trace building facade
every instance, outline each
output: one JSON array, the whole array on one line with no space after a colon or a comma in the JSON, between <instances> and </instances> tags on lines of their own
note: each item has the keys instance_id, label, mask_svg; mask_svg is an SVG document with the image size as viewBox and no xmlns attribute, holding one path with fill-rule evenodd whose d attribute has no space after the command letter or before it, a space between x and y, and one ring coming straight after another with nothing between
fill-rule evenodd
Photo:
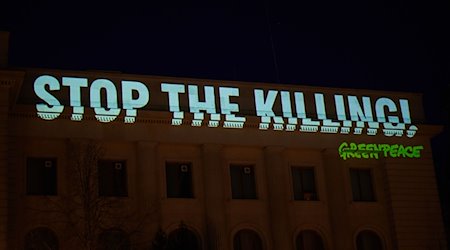
<instances>
[{"instance_id":1,"label":"building facade","mask_svg":"<svg viewBox=\"0 0 450 250\"><path fill-rule=\"evenodd\" d=\"M124 249L147 249L157 241L158 229L166 232L169 242L176 241L184 232L183 244L190 249L264 249L318 249L331 250L396 249L403 250L447 249L429 139L440 132L440 127L426 124L420 94L407 93L207 80L120 74L112 72L70 71L27 69L5 69L0 71L1 102L0 221L0 249L34 249L33 245L45 244L53 249L79 249L81 245L73 230L74 224L86 225L86 212L67 220L67 207L82 211L104 211L96 207L83 208L85 198L71 199L74 190L82 190L73 169L77 162L87 161L94 170L93 201L104 202L119 214L91 227L95 243L107 249L108 244L122 245Z\"/></svg>"}]
</instances>

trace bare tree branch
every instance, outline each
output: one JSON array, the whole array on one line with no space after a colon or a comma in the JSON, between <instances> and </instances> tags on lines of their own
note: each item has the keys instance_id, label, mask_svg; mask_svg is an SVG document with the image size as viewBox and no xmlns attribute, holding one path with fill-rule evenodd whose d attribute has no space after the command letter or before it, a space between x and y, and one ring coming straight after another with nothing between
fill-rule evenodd
<instances>
[{"instance_id":1,"label":"bare tree branch","mask_svg":"<svg viewBox=\"0 0 450 250\"><path fill-rule=\"evenodd\" d=\"M66 168L68 188L67 192L58 196L57 198L47 197L47 202L45 208L29 208L37 213L50 213L54 216L46 216L49 218L58 218L51 223L58 223L63 225L68 229L68 233L76 240L82 249L91 250L98 249L98 241L100 233L107 229L116 228L122 229L130 237L142 230L145 225L152 214L156 212L156 209L150 209L144 214L133 211L128 211L129 208L123 206L123 200L112 197L99 196L98 175L98 162L103 157L104 153L103 147L93 141L89 142L72 142L69 148L69 159Z\"/></svg>"}]
</instances>

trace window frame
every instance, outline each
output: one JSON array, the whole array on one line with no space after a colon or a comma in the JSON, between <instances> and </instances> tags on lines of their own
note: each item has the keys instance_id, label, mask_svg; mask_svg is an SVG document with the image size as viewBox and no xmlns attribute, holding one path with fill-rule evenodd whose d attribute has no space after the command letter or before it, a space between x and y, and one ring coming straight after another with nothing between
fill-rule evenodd
<instances>
[{"instance_id":1,"label":"window frame","mask_svg":"<svg viewBox=\"0 0 450 250\"><path fill-rule=\"evenodd\" d=\"M235 248L236 244L237 244L236 240L239 240L235 237L241 237L243 236L238 234L243 233L250 233L250 235L253 234L252 236L256 236L259 242L261 249L263 250L267 249L266 242L266 240L264 236L260 231L255 229L256 228L248 227L243 227L233 231L235 232L233 232L231 235L231 249L236 250L240 250Z\"/></svg>"},{"instance_id":2,"label":"window frame","mask_svg":"<svg viewBox=\"0 0 450 250\"><path fill-rule=\"evenodd\" d=\"M353 202L362 203L366 202L371 203L377 202L378 200L376 192L375 180L374 175L374 171L373 167L349 167L348 170L349 181L350 189L350 193L351 201ZM361 191L363 189L361 186L361 182L360 173L363 172L368 172L370 176L371 191L372 199L365 199L361 197L360 199L355 199L354 194L353 186L352 171L357 171L358 175L358 190L360 194L359 196L362 196Z\"/></svg>"},{"instance_id":3,"label":"window frame","mask_svg":"<svg viewBox=\"0 0 450 250\"><path fill-rule=\"evenodd\" d=\"M128 177L129 179L128 172L128 164L127 160L121 159L111 159L105 158L107 159L99 159L97 162L97 190L98 188L97 193L99 197L120 198L125 198L129 197L129 182ZM100 167L100 162L107 162L112 164L111 167L113 166L118 163L123 163L125 168L124 172L126 177L122 177L124 182L125 188L125 193L123 194L116 194L118 193L110 194L101 194Z\"/></svg>"},{"instance_id":4,"label":"window frame","mask_svg":"<svg viewBox=\"0 0 450 250\"><path fill-rule=\"evenodd\" d=\"M368 228L364 228L358 231L354 236L354 248L355 250L359 250L358 246L360 246L359 242L361 234L364 233L368 233L376 236L377 240L379 240L379 243L382 249L383 250L387 249L385 238L384 234L383 234L377 230L372 229L374 228L369 227Z\"/></svg>"},{"instance_id":5,"label":"window frame","mask_svg":"<svg viewBox=\"0 0 450 250\"><path fill-rule=\"evenodd\" d=\"M258 185L256 171L256 164L250 163L228 163L227 169L229 176L230 198L233 200L259 200L260 196L258 190ZM234 197L233 186L233 180L232 167L236 167L241 168L240 174L241 184L241 188L242 194L238 197ZM253 187L254 195L252 194L248 194L250 195L245 194L243 177L244 173L244 169L248 167L251 169L253 178Z\"/></svg>"},{"instance_id":6,"label":"window frame","mask_svg":"<svg viewBox=\"0 0 450 250\"><path fill-rule=\"evenodd\" d=\"M58 196L58 158L53 156L49 157L45 156L41 157L42 156L27 156L25 159L25 190L25 195L28 196L49 196L54 197ZM30 168L29 162L33 160L36 160L45 162L46 161L52 161L52 162L54 166L54 184L52 188L54 188L53 192L46 192L45 188L42 188L41 192L38 193L30 192L32 187L30 183L29 182L30 178L29 177L29 166ZM43 184L43 181L38 182ZM46 173L42 174L40 175L46 175L44 174ZM46 166L42 166L40 167L44 167Z\"/></svg>"},{"instance_id":7,"label":"window frame","mask_svg":"<svg viewBox=\"0 0 450 250\"><path fill-rule=\"evenodd\" d=\"M195 193L194 180L194 165L193 161L181 160L165 160L164 163L163 174L164 172L164 180L165 198L170 199L195 199L196 197ZM182 165L188 165L188 171L190 175L190 187L189 194L185 196L181 195L179 191L177 196L176 194L173 196L169 195L169 183L168 166L171 165L177 165L180 169ZM177 178L179 179L179 175Z\"/></svg>"},{"instance_id":8,"label":"window frame","mask_svg":"<svg viewBox=\"0 0 450 250\"><path fill-rule=\"evenodd\" d=\"M322 249L324 250L328 249L327 246L326 240L323 234L319 231L315 229L309 228L305 228L300 230L295 234L294 241L294 247L295 249L299 249L301 247L298 245L299 237L304 237L303 233L312 233L313 236L320 240L321 246L322 244ZM304 238L301 239L304 240ZM302 247L303 249L303 246Z\"/></svg>"},{"instance_id":9,"label":"window frame","mask_svg":"<svg viewBox=\"0 0 450 250\"><path fill-rule=\"evenodd\" d=\"M166 235L169 242L171 242L168 244L172 247L176 246L180 243L176 241L178 240L174 240L173 237L180 236L177 234L182 233L186 233L190 236L190 240L195 240L195 245L199 248L196 248L200 250L203 249L203 243L201 235L199 234L198 233L196 229L186 225L182 222L177 226L179 227L173 228L174 229L168 231L167 235Z\"/></svg>"},{"instance_id":10,"label":"window frame","mask_svg":"<svg viewBox=\"0 0 450 250\"><path fill-rule=\"evenodd\" d=\"M319 191L318 190L317 173L317 169L315 166L301 165L290 165L289 169L289 173L291 186L290 185L291 199L294 201L304 201L309 202L320 201ZM299 170L312 169L313 176L314 188L313 198L311 199L296 199L295 189L294 170ZM303 191L303 181L302 184L301 182L302 189ZM306 192L302 192L304 197Z\"/></svg>"}]
</instances>

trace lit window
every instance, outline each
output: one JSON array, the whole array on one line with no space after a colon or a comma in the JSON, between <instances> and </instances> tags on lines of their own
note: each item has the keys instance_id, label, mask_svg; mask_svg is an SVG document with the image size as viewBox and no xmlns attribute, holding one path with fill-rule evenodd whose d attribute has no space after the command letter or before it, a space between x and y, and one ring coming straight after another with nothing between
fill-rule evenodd
<instances>
[{"instance_id":1,"label":"lit window","mask_svg":"<svg viewBox=\"0 0 450 250\"><path fill-rule=\"evenodd\" d=\"M127 180L126 161L100 160L98 163L98 176L99 196L106 196L125 197L128 195L127 188Z\"/></svg>"},{"instance_id":2,"label":"lit window","mask_svg":"<svg viewBox=\"0 0 450 250\"><path fill-rule=\"evenodd\" d=\"M371 171L370 169L350 169L351 185L352 187L353 201L375 201L375 197L374 196L372 180Z\"/></svg>"},{"instance_id":3,"label":"lit window","mask_svg":"<svg viewBox=\"0 0 450 250\"><path fill-rule=\"evenodd\" d=\"M191 163L166 162L166 180L167 198L193 198L192 181L192 168Z\"/></svg>"},{"instance_id":4,"label":"lit window","mask_svg":"<svg viewBox=\"0 0 450 250\"><path fill-rule=\"evenodd\" d=\"M26 179L26 191L28 195L57 195L57 180L56 159L52 158L27 158Z\"/></svg>"},{"instance_id":5,"label":"lit window","mask_svg":"<svg viewBox=\"0 0 450 250\"><path fill-rule=\"evenodd\" d=\"M294 200L305 200L307 201L312 200L319 200L316 192L314 168L310 167L306 168L307 167L292 167L292 176L293 182Z\"/></svg>"},{"instance_id":6,"label":"lit window","mask_svg":"<svg viewBox=\"0 0 450 250\"><path fill-rule=\"evenodd\" d=\"M252 165L231 165L230 168L231 183L232 191L232 199L257 199L255 179L254 168Z\"/></svg>"}]
</instances>

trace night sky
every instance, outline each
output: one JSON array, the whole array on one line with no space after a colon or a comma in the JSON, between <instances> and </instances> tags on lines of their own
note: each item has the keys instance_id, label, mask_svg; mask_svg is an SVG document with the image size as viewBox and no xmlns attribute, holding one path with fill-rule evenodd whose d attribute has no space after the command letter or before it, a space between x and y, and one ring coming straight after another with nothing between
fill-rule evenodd
<instances>
[{"instance_id":1,"label":"night sky","mask_svg":"<svg viewBox=\"0 0 450 250\"><path fill-rule=\"evenodd\" d=\"M144 3L129 1L96 3L79 1L19 1L0 2L0 30L10 31L10 67L28 67L79 70L103 70L137 74L260 82L267 82L321 86L407 91L424 93L425 108L428 123L446 125L446 132L434 140L435 146L434 151L442 202L446 208L445 221L449 221L449 183L450 178L448 136L450 65L450 1L382 1L378 0L360 1L279 1L269 0L188 2L184 1L145 1L154 3Z\"/></svg>"}]
</instances>

